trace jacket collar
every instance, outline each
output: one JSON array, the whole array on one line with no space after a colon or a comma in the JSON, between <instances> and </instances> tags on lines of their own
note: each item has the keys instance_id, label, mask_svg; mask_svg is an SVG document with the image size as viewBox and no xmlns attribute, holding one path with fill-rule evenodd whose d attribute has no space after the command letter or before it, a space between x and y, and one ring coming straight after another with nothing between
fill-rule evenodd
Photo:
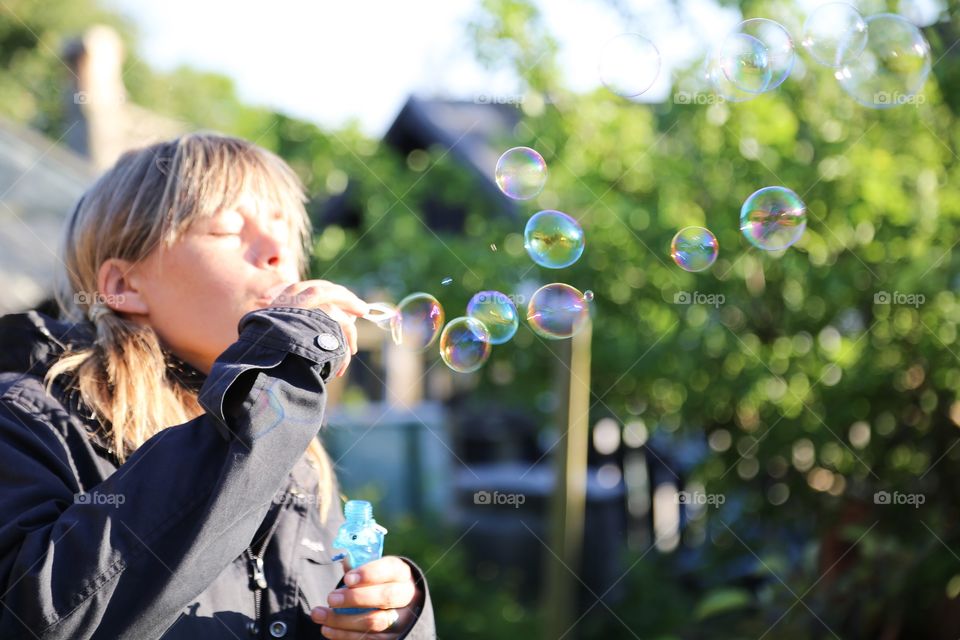
<instances>
[{"instance_id":1,"label":"jacket collar","mask_svg":"<svg viewBox=\"0 0 960 640\"><path fill-rule=\"evenodd\" d=\"M74 323L53 318L35 310L23 313L11 314L0 317L0 372L30 373L42 378L52 365L68 350L82 349L92 344L95 334L93 325L88 322ZM165 350L168 373L181 383L197 392L207 378L204 374Z\"/></svg>"}]
</instances>

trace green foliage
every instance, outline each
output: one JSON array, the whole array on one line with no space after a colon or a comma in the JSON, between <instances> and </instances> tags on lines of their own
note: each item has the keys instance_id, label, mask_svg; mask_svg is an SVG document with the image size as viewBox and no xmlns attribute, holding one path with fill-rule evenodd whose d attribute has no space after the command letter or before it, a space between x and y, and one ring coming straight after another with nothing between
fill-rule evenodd
<instances>
[{"instance_id":1,"label":"green foliage","mask_svg":"<svg viewBox=\"0 0 960 640\"><path fill-rule=\"evenodd\" d=\"M390 553L414 559L426 575L436 616L438 637L464 638L465 640L516 637L533 638L542 626L535 607L521 599L523 595L519 583L520 576L513 571L501 569L491 563L471 564L458 536L420 521L406 520L391 524L389 536Z\"/></svg>"},{"instance_id":2,"label":"green foliage","mask_svg":"<svg viewBox=\"0 0 960 640\"><path fill-rule=\"evenodd\" d=\"M401 156L351 127L335 132L239 103L230 81L184 68L164 77L139 64L127 78L134 100L194 124L251 137L291 161L318 202L342 194L364 214L360 229L318 228L313 274L349 285L365 294L398 298L417 289L436 293L451 317L461 314L472 292L492 288L515 294L558 279L595 292L592 418L642 419L653 432L711 439L712 451L694 473L707 489L737 499L737 512L707 517L705 541L685 539L682 549L700 554L696 571L680 572L668 556L649 555L626 576L627 595L611 614L589 619L591 634L622 635L621 621L648 637L711 637L709 629L724 628L734 637L759 637L773 624L776 637L804 637L825 632L795 594L843 637L924 636L955 603L960 588L958 546L960 371L956 342L960 303L956 239L960 230L960 132L954 107L960 103L960 63L948 49L958 36L957 18L927 31L937 61L922 104L871 112L848 99L827 71L810 64L777 91L744 104L633 104L602 91L580 96L565 91L554 58L556 47L534 6L521 0L486 0L468 32L481 60L492 66L511 66L524 83L523 121L501 144L535 146L551 167L547 189L514 220L442 148ZM31 29L0 13L0 111L55 134L62 67L51 53L92 14L94 3L10 3ZM536 620L499 581L477 581L459 548L414 534L392 537L429 572L443 637L530 637ZM480 372L476 398L527 407L548 391L555 362L546 344L524 327ZM803 240L781 255L751 249L738 230L739 206L751 192L765 185L786 185L804 198L811 218ZM523 250L522 227L526 216L541 208L559 208L582 220L588 250L575 266L558 272L533 266ZM710 271L690 275L671 264L668 252L672 234L685 225L707 225L720 239L720 258ZM424 221L429 201L464 209L464 234L432 232ZM873 493L881 490L926 496L921 508L874 504ZM722 295L717 306L673 303L677 292ZM782 3L742 3L749 16L788 11ZM746 577L722 579L734 561L751 565ZM549 420L549 403L537 403L543 423Z\"/></svg>"}]
</instances>

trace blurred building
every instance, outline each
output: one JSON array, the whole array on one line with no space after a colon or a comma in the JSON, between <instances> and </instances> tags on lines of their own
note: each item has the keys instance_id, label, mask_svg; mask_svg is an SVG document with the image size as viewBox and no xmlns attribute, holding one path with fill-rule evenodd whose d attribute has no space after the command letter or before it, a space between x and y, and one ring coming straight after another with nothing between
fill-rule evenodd
<instances>
[{"instance_id":1,"label":"blurred building","mask_svg":"<svg viewBox=\"0 0 960 640\"><path fill-rule=\"evenodd\" d=\"M494 172L498 158L504 150L498 142L512 138L514 128L520 123L520 112L515 105L475 101L428 99L410 96L383 138L384 142L404 158L414 151L438 150L449 155L472 179L477 189L471 196L483 198L494 214L520 218L520 208L501 193L494 180ZM417 209L426 224L436 232L462 232L467 210L466 203L461 205L430 197L417 204ZM355 228L361 225L364 213L355 203L352 180L353 176L345 191L322 204L315 216L321 225L336 224L345 228Z\"/></svg>"},{"instance_id":2,"label":"blurred building","mask_svg":"<svg viewBox=\"0 0 960 640\"><path fill-rule=\"evenodd\" d=\"M36 305L51 294L50 282L59 258L58 244L63 219L96 175L88 160L26 127L0 120L0 234L0 314L23 310Z\"/></svg>"},{"instance_id":3,"label":"blurred building","mask_svg":"<svg viewBox=\"0 0 960 640\"><path fill-rule=\"evenodd\" d=\"M185 125L132 103L128 100L122 74L124 55L123 45L117 33L109 27L94 26L66 46L63 57L71 73L64 93L66 115L63 136L55 141L20 124L0 120L0 283L0 314L22 310L39 305L52 294L52 278L59 261L60 232L64 220L87 187L126 150L178 135L187 129Z\"/></svg>"}]
</instances>

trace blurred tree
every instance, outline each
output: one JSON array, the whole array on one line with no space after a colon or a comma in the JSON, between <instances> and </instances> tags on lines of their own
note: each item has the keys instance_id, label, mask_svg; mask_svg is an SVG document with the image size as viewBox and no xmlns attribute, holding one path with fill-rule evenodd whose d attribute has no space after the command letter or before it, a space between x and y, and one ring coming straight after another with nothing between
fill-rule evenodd
<instances>
[{"instance_id":1,"label":"blurred tree","mask_svg":"<svg viewBox=\"0 0 960 640\"><path fill-rule=\"evenodd\" d=\"M484 0L469 32L482 62L512 68L521 85L523 121L502 144L535 146L551 166L548 186L524 211L557 207L581 219L587 234L587 252L572 268L552 272L532 265L523 249L522 228L490 212L471 180L443 148L401 157L352 126L335 132L240 103L229 80L186 69L162 76L141 64L127 78L134 100L201 126L244 135L280 152L299 170L317 201L340 196L363 213L357 228L330 225L317 230L314 274L366 291L385 290L396 299L416 289L437 293L452 318L481 288L528 295L536 285L558 280L595 291L592 422L607 415L621 422L642 419L654 435L700 439L710 446L693 479L728 498L726 505L691 523L676 554L625 557L630 595L609 614L590 616L584 634L623 636L622 621L644 637L760 637L831 637L955 637L960 633L960 530L957 505L960 498L960 350L955 346L960 315L960 261L955 252L960 223L958 14L924 30L934 49L934 71L919 103L879 112L857 105L809 58L779 90L743 104L725 103L697 83L694 70L678 73L674 86L694 99L636 104L601 90L583 96L566 91L555 57L557 47L533 4L525 0ZM56 128L59 40L98 14L94 2L21 2L0 13L0 113L52 133ZM556 365L547 346L524 325L512 342L495 348L490 362L477 376L471 402L526 406L551 427L550 371ZM788 186L808 205L809 225L801 242L785 252L770 255L752 248L739 233L739 206L750 193L768 184ZM671 264L668 245L675 231L686 225L707 225L720 239L720 258L710 271L690 275ZM469 207L463 235L434 233L425 226L422 208L427 198ZM777 17L795 31L803 16L788 3L742 2L744 15ZM875 492L924 496L921 507L877 503ZM717 304L678 304L680 292L714 294ZM437 593L439 612L453 593Z\"/></svg>"}]
</instances>

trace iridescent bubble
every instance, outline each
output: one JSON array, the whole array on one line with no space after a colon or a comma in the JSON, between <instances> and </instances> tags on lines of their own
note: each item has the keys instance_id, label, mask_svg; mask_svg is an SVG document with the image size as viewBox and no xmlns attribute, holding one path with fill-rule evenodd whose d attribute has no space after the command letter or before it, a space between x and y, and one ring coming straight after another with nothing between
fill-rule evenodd
<instances>
[{"instance_id":1,"label":"iridescent bubble","mask_svg":"<svg viewBox=\"0 0 960 640\"><path fill-rule=\"evenodd\" d=\"M800 239L806 227L807 215L805 204L795 192L784 187L772 186L763 188L750 195L742 205L740 219L740 227L743 234L750 243L761 249L769 251L784 249L792 245Z\"/></svg>"},{"instance_id":2,"label":"iridescent bubble","mask_svg":"<svg viewBox=\"0 0 960 640\"><path fill-rule=\"evenodd\" d=\"M435 297L427 293L418 292L405 297L397 306L397 313L391 318L390 325L393 339L396 344L410 350L421 350L426 348L435 341L443 325L444 317L444 312L442 307Z\"/></svg>"},{"instance_id":3,"label":"iridescent bubble","mask_svg":"<svg viewBox=\"0 0 960 640\"><path fill-rule=\"evenodd\" d=\"M482 291L472 297L467 306L467 315L482 322L489 332L489 341L493 344L502 344L510 340L517 331L519 324L519 316L516 306L510 297L498 291Z\"/></svg>"},{"instance_id":4,"label":"iridescent bubble","mask_svg":"<svg viewBox=\"0 0 960 640\"><path fill-rule=\"evenodd\" d=\"M459 317L450 321L443 330L440 340L440 355L446 365L454 371L465 373L477 370L486 362L492 350L489 332L482 322L474 318L468 317Z\"/></svg>"},{"instance_id":5,"label":"iridescent bubble","mask_svg":"<svg viewBox=\"0 0 960 640\"><path fill-rule=\"evenodd\" d=\"M661 60L657 47L645 37L634 33L625 33L611 39L602 47L599 63L599 73L601 81L609 90L622 97L636 97L650 89L659 75Z\"/></svg>"},{"instance_id":6,"label":"iridescent bubble","mask_svg":"<svg viewBox=\"0 0 960 640\"><path fill-rule=\"evenodd\" d=\"M495 180L501 191L510 198L521 200L531 199L539 194L545 185L548 173L546 164L542 156L536 151L528 147L515 147L508 150L501 155L497 163L495 173Z\"/></svg>"},{"instance_id":7,"label":"iridescent bubble","mask_svg":"<svg viewBox=\"0 0 960 640\"><path fill-rule=\"evenodd\" d=\"M721 98L726 101L735 103L748 101L758 96L758 94L748 92L739 88L727 78L721 64L721 56L718 48L707 57L703 71L703 76Z\"/></svg>"},{"instance_id":8,"label":"iridescent bubble","mask_svg":"<svg viewBox=\"0 0 960 640\"><path fill-rule=\"evenodd\" d=\"M682 229L675 234L671 244L671 256L675 263L683 269L690 272L697 272L709 268L717 259L719 244L713 233L706 228L695 226L690 226Z\"/></svg>"},{"instance_id":9,"label":"iridescent bubble","mask_svg":"<svg viewBox=\"0 0 960 640\"><path fill-rule=\"evenodd\" d=\"M904 104L919 103L923 99L917 96L923 87L931 68L930 47L920 30L906 19L894 14L879 14L866 18L867 38L865 47L859 55L836 70L835 76L844 90L859 103L869 108L884 109ZM840 45L838 56L842 59L847 59L846 48L856 46L852 38Z\"/></svg>"},{"instance_id":10,"label":"iridescent bubble","mask_svg":"<svg viewBox=\"0 0 960 640\"><path fill-rule=\"evenodd\" d=\"M721 45L718 62L725 76L733 85L742 90L751 93L757 94L765 92L771 80L772 73L767 57L767 49L761 41L747 34L737 32L729 35Z\"/></svg>"},{"instance_id":11,"label":"iridescent bubble","mask_svg":"<svg viewBox=\"0 0 960 640\"><path fill-rule=\"evenodd\" d=\"M829 67L840 67L858 57L865 48L867 41L867 26L863 17L855 7L841 2L832 2L820 6L810 13L804 24L801 44L816 62Z\"/></svg>"},{"instance_id":12,"label":"iridescent bubble","mask_svg":"<svg viewBox=\"0 0 960 640\"><path fill-rule=\"evenodd\" d=\"M772 20L761 18L754 18L742 22L733 30L732 34L744 34L753 38L762 43L766 51L766 62L770 71L770 79L764 91L769 91L780 86L790 74L793 68L796 56L793 41L786 29L780 24Z\"/></svg>"},{"instance_id":13,"label":"iridescent bubble","mask_svg":"<svg viewBox=\"0 0 960 640\"><path fill-rule=\"evenodd\" d=\"M579 223L569 215L556 210L544 210L533 215L527 222L524 233L525 247L532 260L542 266L549 268L564 268L576 262L583 253L585 242L583 230Z\"/></svg>"},{"instance_id":14,"label":"iridescent bubble","mask_svg":"<svg viewBox=\"0 0 960 640\"><path fill-rule=\"evenodd\" d=\"M583 296L584 294L584 299L589 302L594 300L595 295L593 291L591 290L585 290Z\"/></svg>"},{"instance_id":15,"label":"iridescent bubble","mask_svg":"<svg viewBox=\"0 0 960 640\"><path fill-rule=\"evenodd\" d=\"M534 293L528 305L527 319L531 329L540 336L550 339L562 339L571 337L581 330L589 316L589 304L578 289L563 283L554 283L543 286Z\"/></svg>"}]
</instances>

